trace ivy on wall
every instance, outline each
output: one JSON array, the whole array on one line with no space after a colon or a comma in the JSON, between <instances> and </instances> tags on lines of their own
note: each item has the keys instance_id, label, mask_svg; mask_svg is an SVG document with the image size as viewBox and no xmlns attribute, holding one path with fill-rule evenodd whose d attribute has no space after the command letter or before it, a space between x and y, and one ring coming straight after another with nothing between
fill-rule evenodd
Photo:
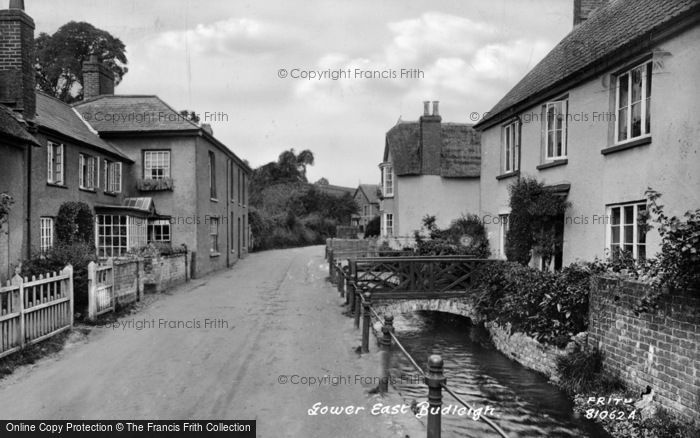
<instances>
[{"instance_id":1,"label":"ivy on wall","mask_svg":"<svg viewBox=\"0 0 700 438\"><path fill-rule=\"evenodd\" d=\"M509 188L511 212L509 218L509 228L506 237L505 251L507 259L527 266L534 254L543 258L544 266L548 266L550 261L561 248L561 241L557 238L556 227L561 225L563 215L570 204L564 197L557 194L535 179L530 177L524 177L513 183Z\"/></svg>"},{"instance_id":2,"label":"ivy on wall","mask_svg":"<svg viewBox=\"0 0 700 438\"><path fill-rule=\"evenodd\" d=\"M65 244L82 243L91 244L94 240L94 217L91 209L85 202L65 202L60 207L55 220L55 224L56 242Z\"/></svg>"}]
</instances>

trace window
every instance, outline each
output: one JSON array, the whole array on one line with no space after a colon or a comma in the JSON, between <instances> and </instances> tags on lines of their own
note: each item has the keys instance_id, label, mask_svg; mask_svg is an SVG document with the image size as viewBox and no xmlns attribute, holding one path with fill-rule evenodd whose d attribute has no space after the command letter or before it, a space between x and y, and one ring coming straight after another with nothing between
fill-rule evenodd
<instances>
[{"instance_id":1,"label":"window","mask_svg":"<svg viewBox=\"0 0 700 438\"><path fill-rule=\"evenodd\" d=\"M54 219L50 217L40 217L40 249L42 253L48 250L53 247L54 229Z\"/></svg>"},{"instance_id":2,"label":"window","mask_svg":"<svg viewBox=\"0 0 700 438\"><path fill-rule=\"evenodd\" d=\"M520 146L520 137L519 122L515 121L503 127L503 135L502 139L503 143L503 172L506 173L514 172L519 170Z\"/></svg>"},{"instance_id":3,"label":"window","mask_svg":"<svg viewBox=\"0 0 700 438\"><path fill-rule=\"evenodd\" d=\"M99 257L118 257L124 255L130 248L141 248L147 244L147 220L133 216L121 215L100 214L96 216L97 226L97 252Z\"/></svg>"},{"instance_id":4,"label":"window","mask_svg":"<svg viewBox=\"0 0 700 438\"><path fill-rule=\"evenodd\" d=\"M365 216L369 216L370 214L369 205L364 205L363 208L363 215Z\"/></svg>"},{"instance_id":5,"label":"window","mask_svg":"<svg viewBox=\"0 0 700 438\"><path fill-rule=\"evenodd\" d=\"M616 97L616 142L622 142L650 134L650 106L652 74L652 62L647 62L617 76Z\"/></svg>"},{"instance_id":6,"label":"window","mask_svg":"<svg viewBox=\"0 0 700 438\"><path fill-rule=\"evenodd\" d=\"M387 212L384 216L384 225L385 235L388 236L393 236L393 214Z\"/></svg>"},{"instance_id":7,"label":"window","mask_svg":"<svg viewBox=\"0 0 700 438\"><path fill-rule=\"evenodd\" d=\"M215 157L214 152L210 151L208 152L209 159L208 163L210 180L210 198L215 199L217 198L216 193L216 186L215 163Z\"/></svg>"},{"instance_id":8,"label":"window","mask_svg":"<svg viewBox=\"0 0 700 438\"><path fill-rule=\"evenodd\" d=\"M48 142L47 153L47 182L54 184L64 184L64 149L63 145L50 142Z\"/></svg>"},{"instance_id":9,"label":"window","mask_svg":"<svg viewBox=\"0 0 700 438\"><path fill-rule=\"evenodd\" d=\"M393 187L394 189L393 180L393 167L390 163L385 163L381 166L382 174L382 189L384 197L393 197Z\"/></svg>"},{"instance_id":10,"label":"window","mask_svg":"<svg viewBox=\"0 0 700 438\"><path fill-rule=\"evenodd\" d=\"M233 162L234 161L230 161L229 171L230 175L230 195L232 202L235 200L235 176L234 178L236 168Z\"/></svg>"},{"instance_id":11,"label":"window","mask_svg":"<svg viewBox=\"0 0 700 438\"><path fill-rule=\"evenodd\" d=\"M641 260L646 258L646 224L641 220L640 215L646 211L646 203L642 202L607 207L608 230L607 237L608 243L607 247L611 257L617 257L623 251L631 255L634 259Z\"/></svg>"},{"instance_id":12,"label":"window","mask_svg":"<svg viewBox=\"0 0 700 438\"><path fill-rule=\"evenodd\" d=\"M83 154L79 154L79 187L85 189L93 189L97 187L98 183L98 161L96 157Z\"/></svg>"},{"instance_id":13,"label":"window","mask_svg":"<svg viewBox=\"0 0 700 438\"><path fill-rule=\"evenodd\" d=\"M246 174L244 173L242 173L242 202L245 207L246 203L246 180L247 182Z\"/></svg>"},{"instance_id":14,"label":"window","mask_svg":"<svg viewBox=\"0 0 700 438\"><path fill-rule=\"evenodd\" d=\"M119 215L97 215L97 222L98 240L97 244L98 250L98 256L103 257L113 257L121 255L127 251L127 216Z\"/></svg>"},{"instance_id":15,"label":"window","mask_svg":"<svg viewBox=\"0 0 700 438\"><path fill-rule=\"evenodd\" d=\"M565 99L557 101L550 102L545 105L545 159L550 160L566 158L567 152L566 140L567 128L568 100Z\"/></svg>"},{"instance_id":16,"label":"window","mask_svg":"<svg viewBox=\"0 0 700 438\"><path fill-rule=\"evenodd\" d=\"M210 217L209 219L210 249L210 253L219 253L218 236L218 231L219 219Z\"/></svg>"},{"instance_id":17,"label":"window","mask_svg":"<svg viewBox=\"0 0 700 438\"><path fill-rule=\"evenodd\" d=\"M165 219L159 219L157 220L150 220L148 224L148 242L171 242L171 225L169 220Z\"/></svg>"},{"instance_id":18,"label":"window","mask_svg":"<svg viewBox=\"0 0 700 438\"><path fill-rule=\"evenodd\" d=\"M171 173L170 170L170 151L144 151L144 179L161 179L170 178Z\"/></svg>"},{"instance_id":19,"label":"window","mask_svg":"<svg viewBox=\"0 0 700 438\"><path fill-rule=\"evenodd\" d=\"M116 193L120 193L122 189L121 178L122 180L122 163L118 162L112 162L104 160L103 170L104 178L104 188L105 192Z\"/></svg>"},{"instance_id":20,"label":"window","mask_svg":"<svg viewBox=\"0 0 700 438\"><path fill-rule=\"evenodd\" d=\"M501 258L506 258L505 251L506 243L506 239L509 227L509 215L505 214L501 214L503 215L499 215L500 236L499 243L499 249Z\"/></svg>"}]
</instances>

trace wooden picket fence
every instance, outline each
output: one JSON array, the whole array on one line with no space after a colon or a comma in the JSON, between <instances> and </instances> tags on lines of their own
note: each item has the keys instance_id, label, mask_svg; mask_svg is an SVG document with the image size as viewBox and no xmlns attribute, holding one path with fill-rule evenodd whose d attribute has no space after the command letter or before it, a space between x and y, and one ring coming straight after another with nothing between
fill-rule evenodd
<instances>
[{"instance_id":1,"label":"wooden picket fence","mask_svg":"<svg viewBox=\"0 0 700 438\"><path fill-rule=\"evenodd\" d=\"M5 287L0 287L0 357L6 356L19 350L28 344L39 342L73 327L73 267L69 265L59 272L50 273L29 278L16 275L9 281Z\"/></svg>"},{"instance_id":2,"label":"wooden picket fence","mask_svg":"<svg viewBox=\"0 0 700 438\"><path fill-rule=\"evenodd\" d=\"M116 304L114 282L114 267L111 259L104 265L99 265L94 262L88 263L88 319L93 320L100 315L109 312L114 311Z\"/></svg>"}]
</instances>

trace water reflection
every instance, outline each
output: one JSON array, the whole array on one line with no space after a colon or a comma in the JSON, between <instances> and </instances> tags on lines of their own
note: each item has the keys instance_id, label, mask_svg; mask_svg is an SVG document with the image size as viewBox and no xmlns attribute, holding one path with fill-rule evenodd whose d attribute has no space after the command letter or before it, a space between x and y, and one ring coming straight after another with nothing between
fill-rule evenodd
<instances>
[{"instance_id":1,"label":"water reflection","mask_svg":"<svg viewBox=\"0 0 700 438\"><path fill-rule=\"evenodd\" d=\"M407 349L425 370L428 355L441 354L445 363L445 373L449 387L476 409L491 406L494 410L496 423L513 437L610 437L597 424L574 416L572 409L573 404L564 393L548 383L546 378L516 363L499 352L492 346L488 334L482 327L472 326L467 318L438 312L418 312L410 314L397 315L395 319L396 334ZM475 421L468 415L448 415L443 417L443 436L470 437L497 436L485 423ZM408 402L415 400L419 403L427 401L427 386L415 383L415 379L398 379L395 385ZM409 362L396 348L392 358L392 376L416 374ZM443 393L443 405L459 405L449 394Z\"/></svg>"}]
</instances>

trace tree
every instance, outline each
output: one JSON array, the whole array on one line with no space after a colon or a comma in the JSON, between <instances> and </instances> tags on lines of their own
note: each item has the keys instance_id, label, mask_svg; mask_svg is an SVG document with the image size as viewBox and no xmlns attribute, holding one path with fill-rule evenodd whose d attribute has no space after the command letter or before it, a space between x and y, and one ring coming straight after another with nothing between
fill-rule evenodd
<instances>
[{"instance_id":1,"label":"tree","mask_svg":"<svg viewBox=\"0 0 700 438\"><path fill-rule=\"evenodd\" d=\"M374 237L380 235L380 225L381 218L378 214L368 222L365 231L365 237Z\"/></svg>"},{"instance_id":2,"label":"tree","mask_svg":"<svg viewBox=\"0 0 700 438\"><path fill-rule=\"evenodd\" d=\"M123 77L128 71L125 45L120 39L113 36L107 31L99 29L88 23L72 21L60 27L52 36L42 32L35 40L37 52L36 67L36 82L39 89L68 103L83 99L82 66L84 61L88 60L91 54L95 54L98 58L115 76L115 85L120 83Z\"/></svg>"},{"instance_id":3,"label":"tree","mask_svg":"<svg viewBox=\"0 0 700 438\"><path fill-rule=\"evenodd\" d=\"M327 178L323 177L322 177L313 184L318 185L329 185L329 182Z\"/></svg>"}]
</instances>

